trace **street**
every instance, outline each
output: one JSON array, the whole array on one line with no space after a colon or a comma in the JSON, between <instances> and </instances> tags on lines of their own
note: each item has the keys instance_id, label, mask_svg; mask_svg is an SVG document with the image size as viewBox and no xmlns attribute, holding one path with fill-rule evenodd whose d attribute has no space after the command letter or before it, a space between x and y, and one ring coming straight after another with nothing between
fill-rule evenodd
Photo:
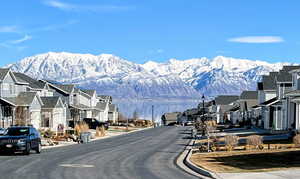
<instances>
[{"instance_id":1,"label":"street","mask_svg":"<svg viewBox=\"0 0 300 179\"><path fill-rule=\"evenodd\" d=\"M32 151L30 156L25 156L16 154L11 156L5 155L0 155L0 178L6 179L11 178L45 179L50 178L54 179L67 178L98 178L109 179L114 178L118 179L123 178L133 179L137 178L146 179L152 179L159 178L166 179L170 178L172 179L195 178L182 170L175 165L175 159L189 142L189 140L184 138L188 135L188 127L159 127L152 129L146 130L96 141L90 143L43 150L41 154L36 154Z\"/></svg>"}]
</instances>

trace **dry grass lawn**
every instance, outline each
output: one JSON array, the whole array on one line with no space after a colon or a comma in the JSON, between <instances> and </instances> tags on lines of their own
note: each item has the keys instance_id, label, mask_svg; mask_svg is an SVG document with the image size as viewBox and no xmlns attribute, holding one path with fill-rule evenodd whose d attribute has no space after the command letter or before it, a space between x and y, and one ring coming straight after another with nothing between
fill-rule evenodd
<instances>
[{"instance_id":1,"label":"dry grass lawn","mask_svg":"<svg viewBox=\"0 0 300 179\"><path fill-rule=\"evenodd\" d=\"M241 172L259 172L279 170L283 169L292 168L300 168L300 149L293 148L295 149L275 150L265 150L261 151L257 150L247 151L220 152L206 153L197 153L192 155L191 160L192 162L201 167L214 172L224 172L228 173Z\"/></svg>"}]
</instances>

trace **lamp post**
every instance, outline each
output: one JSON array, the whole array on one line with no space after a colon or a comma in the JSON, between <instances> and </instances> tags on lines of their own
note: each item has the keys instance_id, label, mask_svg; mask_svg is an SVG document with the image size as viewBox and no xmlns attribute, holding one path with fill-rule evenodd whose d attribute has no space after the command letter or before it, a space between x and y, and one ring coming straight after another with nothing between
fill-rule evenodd
<instances>
[{"instance_id":1,"label":"lamp post","mask_svg":"<svg viewBox=\"0 0 300 179\"><path fill-rule=\"evenodd\" d=\"M202 123L204 120L204 112L205 114L204 110L205 104L204 103L205 97L203 93L202 98L203 105L202 110Z\"/></svg>"}]
</instances>

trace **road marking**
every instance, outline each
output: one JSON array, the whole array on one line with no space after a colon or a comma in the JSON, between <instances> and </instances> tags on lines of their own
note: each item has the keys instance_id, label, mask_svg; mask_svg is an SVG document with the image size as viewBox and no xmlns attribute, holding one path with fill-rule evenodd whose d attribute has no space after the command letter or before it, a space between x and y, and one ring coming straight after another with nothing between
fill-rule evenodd
<instances>
[{"instance_id":1,"label":"road marking","mask_svg":"<svg viewBox=\"0 0 300 179\"><path fill-rule=\"evenodd\" d=\"M78 168L94 168L95 166L94 165L80 164L60 164L61 167Z\"/></svg>"}]
</instances>

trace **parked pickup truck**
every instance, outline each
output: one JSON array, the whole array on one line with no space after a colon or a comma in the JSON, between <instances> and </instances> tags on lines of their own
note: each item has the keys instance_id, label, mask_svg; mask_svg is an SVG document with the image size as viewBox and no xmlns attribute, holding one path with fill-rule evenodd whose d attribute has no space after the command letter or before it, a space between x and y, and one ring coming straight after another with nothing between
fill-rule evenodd
<instances>
[{"instance_id":1,"label":"parked pickup truck","mask_svg":"<svg viewBox=\"0 0 300 179\"><path fill-rule=\"evenodd\" d=\"M0 152L15 152L20 151L27 155L29 155L31 150L35 150L37 154L41 152L41 140L39 132L33 127L29 126L12 126L14 127L9 127L6 131L4 135L0 136Z\"/></svg>"}]
</instances>

